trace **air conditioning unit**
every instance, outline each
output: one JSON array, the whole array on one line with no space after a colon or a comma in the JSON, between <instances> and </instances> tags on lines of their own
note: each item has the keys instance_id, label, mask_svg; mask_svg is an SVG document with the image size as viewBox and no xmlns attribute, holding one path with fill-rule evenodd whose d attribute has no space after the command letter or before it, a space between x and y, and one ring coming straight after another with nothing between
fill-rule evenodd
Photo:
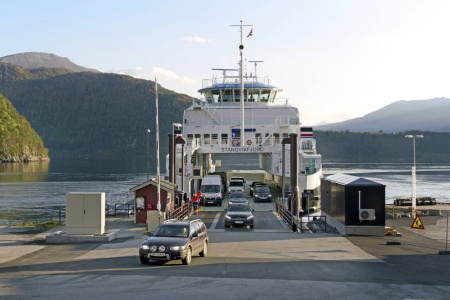
<instances>
[{"instance_id":1,"label":"air conditioning unit","mask_svg":"<svg viewBox=\"0 0 450 300\"><path fill-rule=\"evenodd\" d=\"M359 219L360 221L367 220L375 220L375 209L359 209Z\"/></svg>"}]
</instances>

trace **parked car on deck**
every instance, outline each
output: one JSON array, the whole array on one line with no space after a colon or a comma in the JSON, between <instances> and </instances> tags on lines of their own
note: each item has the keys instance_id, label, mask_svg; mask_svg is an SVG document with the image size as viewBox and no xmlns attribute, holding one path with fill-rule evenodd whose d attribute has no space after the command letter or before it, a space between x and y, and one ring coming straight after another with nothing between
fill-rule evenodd
<instances>
[{"instance_id":1,"label":"parked car on deck","mask_svg":"<svg viewBox=\"0 0 450 300\"><path fill-rule=\"evenodd\" d=\"M240 203L236 203L228 206L226 215L225 216L225 228L229 228L232 226L248 226L253 229L254 225L254 219L253 210L249 204Z\"/></svg>"},{"instance_id":2,"label":"parked car on deck","mask_svg":"<svg viewBox=\"0 0 450 300\"><path fill-rule=\"evenodd\" d=\"M228 193L231 193L235 191L245 191L245 184L242 180L238 179L232 179L234 180L230 180L228 184Z\"/></svg>"},{"instance_id":3,"label":"parked car on deck","mask_svg":"<svg viewBox=\"0 0 450 300\"><path fill-rule=\"evenodd\" d=\"M255 181L251 183L250 188L250 196L253 196L254 188L255 190L256 186L264 185L267 186L267 184L265 182L261 181Z\"/></svg>"},{"instance_id":4,"label":"parked car on deck","mask_svg":"<svg viewBox=\"0 0 450 300\"><path fill-rule=\"evenodd\" d=\"M228 206L229 205L237 203L247 203L248 205L248 200L246 192L238 191L236 191L229 194L228 202Z\"/></svg>"},{"instance_id":5,"label":"parked car on deck","mask_svg":"<svg viewBox=\"0 0 450 300\"><path fill-rule=\"evenodd\" d=\"M155 231L150 234L149 238L143 241L139 249L139 256L141 263L146 264L153 260L165 261L176 260L182 260L182 264L189 265L194 255L206 256L209 238L207 229L204 223L199 219L194 220L178 221L167 221L157 227Z\"/></svg>"},{"instance_id":6,"label":"parked car on deck","mask_svg":"<svg viewBox=\"0 0 450 300\"><path fill-rule=\"evenodd\" d=\"M202 180L201 187L201 191L202 195L201 204L205 205L209 204L221 206L222 204L222 180L220 175L206 175Z\"/></svg>"},{"instance_id":7,"label":"parked car on deck","mask_svg":"<svg viewBox=\"0 0 450 300\"><path fill-rule=\"evenodd\" d=\"M256 186L253 195L254 202L260 202L265 201L270 202L272 201L272 197L270 189L268 186Z\"/></svg>"}]
</instances>

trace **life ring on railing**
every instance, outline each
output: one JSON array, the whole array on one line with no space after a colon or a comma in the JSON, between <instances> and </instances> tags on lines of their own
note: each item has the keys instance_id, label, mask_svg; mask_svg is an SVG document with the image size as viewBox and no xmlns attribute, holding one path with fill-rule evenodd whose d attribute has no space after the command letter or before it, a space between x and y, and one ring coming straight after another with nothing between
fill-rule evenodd
<instances>
[{"instance_id":1,"label":"life ring on railing","mask_svg":"<svg viewBox=\"0 0 450 300\"><path fill-rule=\"evenodd\" d=\"M232 143L233 146L238 146L239 141L237 140L233 140Z\"/></svg>"},{"instance_id":2,"label":"life ring on railing","mask_svg":"<svg viewBox=\"0 0 450 300\"><path fill-rule=\"evenodd\" d=\"M253 143L252 142L251 140L247 140L246 142L247 146L249 146Z\"/></svg>"}]
</instances>

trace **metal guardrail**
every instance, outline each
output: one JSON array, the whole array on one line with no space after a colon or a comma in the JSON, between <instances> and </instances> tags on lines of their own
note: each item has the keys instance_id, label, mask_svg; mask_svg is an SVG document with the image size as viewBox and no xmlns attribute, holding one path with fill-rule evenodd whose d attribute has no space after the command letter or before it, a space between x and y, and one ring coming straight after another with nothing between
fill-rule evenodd
<instances>
[{"instance_id":1,"label":"metal guardrail","mask_svg":"<svg viewBox=\"0 0 450 300\"><path fill-rule=\"evenodd\" d=\"M105 216L110 216L125 215L129 217L129 216L134 215L134 204L120 204L116 203L118 204L105 204ZM66 208L67 207L63 206L57 208L57 215L58 223L61 225L65 223L66 217Z\"/></svg>"},{"instance_id":2,"label":"metal guardrail","mask_svg":"<svg viewBox=\"0 0 450 300\"><path fill-rule=\"evenodd\" d=\"M191 212L192 208L192 203L193 202L190 201L186 202L180 207L172 211L169 211L168 214L168 219L173 219L182 220L189 216Z\"/></svg>"},{"instance_id":3,"label":"metal guardrail","mask_svg":"<svg viewBox=\"0 0 450 300\"><path fill-rule=\"evenodd\" d=\"M297 230L296 225L294 221L294 216L288 209L284 207L283 203L279 200L277 200L276 203L276 211L285 222L288 227L295 231Z\"/></svg>"},{"instance_id":4,"label":"metal guardrail","mask_svg":"<svg viewBox=\"0 0 450 300\"><path fill-rule=\"evenodd\" d=\"M108 216L127 215L127 216L134 215L134 204L128 204L130 203L123 204L119 204L117 203L113 205L106 204L106 210L105 215Z\"/></svg>"},{"instance_id":5,"label":"metal guardrail","mask_svg":"<svg viewBox=\"0 0 450 300\"><path fill-rule=\"evenodd\" d=\"M327 233L329 229L333 229L329 226L327 226L326 217L327 216L302 216L300 220L300 225L299 227L301 232L312 233Z\"/></svg>"}]
</instances>

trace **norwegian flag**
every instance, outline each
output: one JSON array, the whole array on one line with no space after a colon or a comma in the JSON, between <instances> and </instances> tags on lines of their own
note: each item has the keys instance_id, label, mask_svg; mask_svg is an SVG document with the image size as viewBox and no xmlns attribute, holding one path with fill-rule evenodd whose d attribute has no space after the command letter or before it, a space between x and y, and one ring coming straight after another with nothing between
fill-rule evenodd
<instances>
[{"instance_id":1,"label":"norwegian flag","mask_svg":"<svg viewBox=\"0 0 450 300\"><path fill-rule=\"evenodd\" d=\"M252 28L247 36L247 38L253 35L253 28Z\"/></svg>"},{"instance_id":2,"label":"norwegian flag","mask_svg":"<svg viewBox=\"0 0 450 300\"><path fill-rule=\"evenodd\" d=\"M300 137L303 139L312 139L313 137L313 128L311 127L301 127Z\"/></svg>"}]
</instances>

